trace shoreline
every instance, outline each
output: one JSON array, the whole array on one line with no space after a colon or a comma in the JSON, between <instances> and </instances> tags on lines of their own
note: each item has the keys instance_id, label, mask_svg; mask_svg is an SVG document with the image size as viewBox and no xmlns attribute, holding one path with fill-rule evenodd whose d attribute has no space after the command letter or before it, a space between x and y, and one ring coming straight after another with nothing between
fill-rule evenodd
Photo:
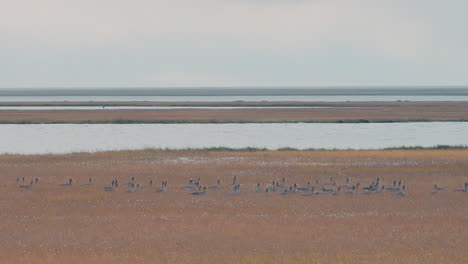
<instances>
[{"instance_id":1,"label":"shoreline","mask_svg":"<svg viewBox=\"0 0 468 264\"><path fill-rule=\"evenodd\" d=\"M251 147L240 148L220 147L194 148L182 148L178 149L174 148L151 148L135 149L91 151L81 151L65 153L50 153L32 154L10 153L0 153L0 157L5 156L20 156L24 157L33 156L59 156L78 155L83 154L87 155L102 154L114 154L125 153L129 154L134 153L148 152L155 153L163 152L170 153L185 153L183 152L198 153L210 152L215 153L254 153L258 152L273 153L291 152L304 153L312 152L337 153L349 152L353 153L364 152L371 152L382 153L392 151L443 151L458 150L463 151L468 150L468 145L436 145L431 147L415 146L400 146L375 149L340 149L332 148L328 149L324 148L312 148L302 149L285 147L285 148L274 149Z\"/></svg>"},{"instance_id":2,"label":"shoreline","mask_svg":"<svg viewBox=\"0 0 468 264\"><path fill-rule=\"evenodd\" d=\"M36 102L20 104L24 106L95 106L99 105L110 106L202 106L213 107L232 106L282 107L289 106L293 108L221 109L121 109L75 110L0 110L0 124L30 124L37 123L52 124L57 123L96 124L159 123L163 124L186 123L297 123L301 122L308 123L357 123L412 122L468 122L468 102L337 102L333 103L327 102L128 102L124 103L108 102L89 102L85 104L81 102L55 103L51 102L47 103ZM4 102L0 106L14 106ZM311 108L313 107L327 107L325 108Z\"/></svg>"},{"instance_id":3,"label":"shoreline","mask_svg":"<svg viewBox=\"0 0 468 264\"><path fill-rule=\"evenodd\" d=\"M0 125L6 125L10 124L14 125L53 124L91 124L89 125L98 124L293 124L297 123L316 124L359 124L382 123L421 123L444 122L468 122L468 119L439 120L435 119L433 120L348 120L326 121L302 121L298 120L260 121L218 121L214 120L204 121L178 120L167 120L161 121L157 120L153 121L129 120L117 120L95 121L59 121L32 121L28 120L22 121L0 121Z\"/></svg>"},{"instance_id":4,"label":"shoreline","mask_svg":"<svg viewBox=\"0 0 468 264\"><path fill-rule=\"evenodd\" d=\"M232 107L239 106L279 107L283 106L300 107L430 107L439 107L443 106L460 107L468 107L468 101L408 101L404 100L398 101L337 101L333 102L323 101L233 101L229 102L217 101L21 101L13 102L0 100L0 106L160 106L215 107L220 106L218 107L228 106Z\"/></svg>"}]
</instances>

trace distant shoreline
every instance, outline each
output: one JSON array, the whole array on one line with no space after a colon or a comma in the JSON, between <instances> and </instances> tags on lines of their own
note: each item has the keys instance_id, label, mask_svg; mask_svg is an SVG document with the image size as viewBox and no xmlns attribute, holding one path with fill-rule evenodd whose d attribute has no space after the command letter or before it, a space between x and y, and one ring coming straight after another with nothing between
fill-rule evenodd
<instances>
[{"instance_id":1,"label":"distant shoreline","mask_svg":"<svg viewBox=\"0 0 468 264\"><path fill-rule=\"evenodd\" d=\"M108 109L76 110L0 110L0 124L139 124L147 124L208 123L212 124L233 123L385 123L408 122L468 122L468 102L430 102L426 101L418 102L410 102L402 101L400 102L64 102L46 102L0 103L0 106L183 106L187 107L203 106L214 107L233 106L257 106L266 108L212 109ZM281 107L290 106L293 108L267 108L276 106Z\"/></svg>"},{"instance_id":2,"label":"distant shoreline","mask_svg":"<svg viewBox=\"0 0 468 264\"><path fill-rule=\"evenodd\" d=\"M252 147L237 148L223 147L192 148L154 148L136 149L114 150L81 151L65 153L53 153L31 154L5 153L0 153L0 157L11 156L58 156L77 155L81 154L88 155L92 155L106 153L113 153L117 154L122 153L160 152L173 152L177 153L192 152L196 153L207 152L231 152L235 153L260 152L276 153L281 152L340 152L338 153L347 152L357 153L360 152L378 152L383 153L391 151L447 151L451 150L460 151L464 151L468 150L468 145L437 145L428 147L418 146L401 146L384 148L370 149L344 149L322 148L309 148L305 149L291 148L286 148L272 149Z\"/></svg>"}]
</instances>

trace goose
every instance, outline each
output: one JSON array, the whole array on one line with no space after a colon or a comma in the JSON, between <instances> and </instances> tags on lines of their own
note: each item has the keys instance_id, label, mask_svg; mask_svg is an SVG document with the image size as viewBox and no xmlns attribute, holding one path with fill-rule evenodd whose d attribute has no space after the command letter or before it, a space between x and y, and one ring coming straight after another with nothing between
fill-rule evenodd
<instances>
[{"instance_id":1,"label":"goose","mask_svg":"<svg viewBox=\"0 0 468 264\"><path fill-rule=\"evenodd\" d=\"M24 184L23 184L18 187L22 188L26 188L27 189L33 186L34 181L31 181L30 183L26 185Z\"/></svg>"},{"instance_id":2,"label":"goose","mask_svg":"<svg viewBox=\"0 0 468 264\"><path fill-rule=\"evenodd\" d=\"M340 192L341 190L341 186L339 186L337 190L338 191L333 192L332 194L333 196L337 196Z\"/></svg>"},{"instance_id":3,"label":"goose","mask_svg":"<svg viewBox=\"0 0 468 264\"><path fill-rule=\"evenodd\" d=\"M73 184L73 180L70 178L71 179L67 180L67 182L63 184L58 185L60 186L71 186Z\"/></svg>"},{"instance_id":4,"label":"goose","mask_svg":"<svg viewBox=\"0 0 468 264\"><path fill-rule=\"evenodd\" d=\"M238 184L237 183L234 187L233 191L228 194L232 195L236 195L240 194L240 185Z\"/></svg>"},{"instance_id":5,"label":"goose","mask_svg":"<svg viewBox=\"0 0 468 264\"><path fill-rule=\"evenodd\" d=\"M283 177L280 185L278 181L277 182L277 187L284 187L285 185L285 177Z\"/></svg>"},{"instance_id":6,"label":"goose","mask_svg":"<svg viewBox=\"0 0 468 264\"><path fill-rule=\"evenodd\" d=\"M464 188L462 189L458 189L454 191L458 192L468 192L468 182L465 182L464 184Z\"/></svg>"},{"instance_id":7,"label":"goose","mask_svg":"<svg viewBox=\"0 0 468 264\"><path fill-rule=\"evenodd\" d=\"M315 190L315 186L312 186L309 192L305 192L305 193L301 195L305 196L308 196L315 195L314 190Z\"/></svg>"},{"instance_id":8,"label":"goose","mask_svg":"<svg viewBox=\"0 0 468 264\"><path fill-rule=\"evenodd\" d=\"M435 194L444 189L444 188L439 186L436 184L434 184L434 188L433 189L432 194Z\"/></svg>"},{"instance_id":9,"label":"goose","mask_svg":"<svg viewBox=\"0 0 468 264\"><path fill-rule=\"evenodd\" d=\"M334 192L335 190L335 188L334 187L328 188L324 186L322 188L322 192Z\"/></svg>"},{"instance_id":10,"label":"goose","mask_svg":"<svg viewBox=\"0 0 468 264\"><path fill-rule=\"evenodd\" d=\"M216 184L209 187L207 188L210 189L218 189L219 188L221 184L221 180L219 178Z\"/></svg>"},{"instance_id":11,"label":"goose","mask_svg":"<svg viewBox=\"0 0 468 264\"><path fill-rule=\"evenodd\" d=\"M112 182L111 186L106 186L104 187L104 191L109 192L114 191L116 188L116 180L114 180L116 179L112 180Z\"/></svg>"},{"instance_id":12,"label":"goose","mask_svg":"<svg viewBox=\"0 0 468 264\"><path fill-rule=\"evenodd\" d=\"M134 193L138 191L139 189L139 184L133 184L132 187L127 191L130 193ZM136 185L136 189L135 187Z\"/></svg>"},{"instance_id":13,"label":"goose","mask_svg":"<svg viewBox=\"0 0 468 264\"><path fill-rule=\"evenodd\" d=\"M192 195L204 195L206 192L207 187L205 186L204 186L202 191L201 189L201 185L200 188L198 191L192 193Z\"/></svg>"},{"instance_id":14,"label":"goose","mask_svg":"<svg viewBox=\"0 0 468 264\"><path fill-rule=\"evenodd\" d=\"M159 187L156 192L166 192L167 185L167 181L162 181L160 189Z\"/></svg>"},{"instance_id":15,"label":"goose","mask_svg":"<svg viewBox=\"0 0 468 264\"><path fill-rule=\"evenodd\" d=\"M93 184L93 181L91 177L90 177L87 184L84 184L88 186L89 186Z\"/></svg>"},{"instance_id":16,"label":"goose","mask_svg":"<svg viewBox=\"0 0 468 264\"><path fill-rule=\"evenodd\" d=\"M272 191L276 191L277 189L278 188L275 180L273 180L272 185L267 187L266 190L266 192Z\"/></svg>"},{"instance_id":17,"label":"goose","mask_svg":"<svg viewBox=\"0 0 468 264\"><path fill-rule=\"evenodd\" d=\"M237 176L236 174L233 178L233 181L231 185L236 185L237 183Z\"/></svg>"},{"instance_id":18,"label":"goose","mask_svg":"<svg viewBox=\"0 0 468 264\"><path fill-rule=\"evenodd\" d=\"M328 191L324 191L323 188L322 189L314 192L312 193L315 195L326 194L330 192Z\"/></svg>"},{"instance_id":19,"label":"goose","mask_svg":"<svg viewBox=\"0 0 468 264\"><path fill-rule=\"evenodd\" d=\"M377 192L381 193L385 191L385 185L382 185L380 189L381 190Z\"/></svg>"},{"instance_id":20,"label":"goose","mask_svg":"<svg viewBox=\"0 0 468 264\"><path fill-rule=\"evenodd\" d=\"M308 181L306 187L298 187L297 190L302 191L310 191L311 187L312 187L310 181Z\"/></svg>"},{"instance_id":21,"label":"goose","mask_svg":"<svg viewBox=\"0 0 468 264\"><path fill-rule=\"evenodd\" d=\"M285 189L279 194L282 195L288 195L292 193L292 187L289 189Z\"/></svg>"},{"instance_id":22,"label":"goose","mask_svg":"<svg viewBox=\"0 0 468 264\"><path fill-rule=\"evenodd\" d=\"M349 176L346 180L346 183L341 185L342 188L346 188L349 189L353 187L349 184L350 179Z\"/></svg>"},{"instance_id":23,"label":"goose","mask_svg":"<svg viewBox=\"0 0 468 264\"><path fill-rule=\"evenodd\" d=\"M258 193L261 192L261 185L262 184L258 183L255 191L256 192Z\"/></svg>"},{"instance_id":24,"label":"goose","mask_svg":"<svg viewBox=\"0 0 468 264\"><path fill-rule=\"evenodd\" d=\"M286 195L295 193L296 190L294 185L291 185L289 189L284 189L282 193L281 191L281 195Z\"/></svg>"},{"instance_id":25,"label":"goose","mask_svg":"<svg viewBox=\"0 0 468 264\"><path fill-rule=\"evenodd\" d=\"M127 183L127 187L128 185L129 187L133 185L135 182L135 177L130 178L132 179Z\"/></svg>"},{"instance_id":26,"label":"goose","mask_svg":"<svg viewBox=\"0 0 468 264\"><path fill-rule=\"evenodd\" d=\"M406 187L407 186L403 185L400 190L397 194L401 196L407 195L406 194Z\"/></svg>"},{"instance_id":27,"label":"goose","mask_svg":"<svg viewBox=\"0 0 468 264\"><path fill-rule=\"evenodd\" d=\"M399 187L396 186L397 183L396 180L394 180L392 186L393 187L388 187L385 189L391 191L395 191L399 190Z\"/></svg>"},{"instance_id":28,"label":"goose","mask_svg":"<svg viewBox=\"0 0 468 264\"><path fill-rule=\"evenodd\" d=\"M189 183L182 188L184 188L189 190L194 189L196 188L194 187L198 187L195 182L193 178L190 178L189 181Z\"/></svg>"},{"instance_id":29,"label":"goose","mask_svg":"<svg viewBox=\"0 0 468 264\"><path fill-rule=\"evenodd\" d=\"M355 194L357 188L356 185L354 185L349 189L349 191L345 193L349 194Z\"/></svg>"}]
</instances>

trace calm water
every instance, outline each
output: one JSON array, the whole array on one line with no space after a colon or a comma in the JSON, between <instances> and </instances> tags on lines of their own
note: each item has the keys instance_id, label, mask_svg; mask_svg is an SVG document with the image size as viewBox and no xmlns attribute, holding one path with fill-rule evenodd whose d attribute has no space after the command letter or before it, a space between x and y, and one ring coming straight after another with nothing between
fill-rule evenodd
<instances>
[{"instance_id":1,"label":"calm water","mask_svg":"<svg viewBox=\"0 0 468 264\"><path fill-rule=\"evenodd\" d=\"M342 88L338 87L298 88L291 87L273 88L245 87L241 88L106 88L94 89L88 88L36 89L0 89L0 102L29 101L172 101L209 101L229 102L238 101L327 101L395 101L402 100L415 101L468 101L468 87L370 87L362 88L352 87Z\"/></svg>"},{"instance_id":2,"label":"calm water","mask_svg":"<svg viewBox=\"0 0 468 264\"><path fill-rule=\"evenodd\" d=\"M152 148L182 148L229 147L233 148L256 147L274 149L285 147L291 147L300 149L311 148L364 149L372 149L401 146L423 146L427 147L437 145L468 145L468 122L433 122L429 123L396 123L344 124L307 124L303 123L291 124L124 124L98 124L94 125L74 124L14 125L0 125L0 153L13 153L30 154L82 152Z\"/></svg>"},{"instance_id":3,"label":"calm water","mask_svg":"<svg viewBox=\"0 0 468 264\"><path fill-rule=\"evenodd\" d=\"M305 95L301 96L0 96L0 102L67 102L109 101L148 101L161 102L165 101L170 102L223 102L252 101L256 102L265 101L273 102L280 101L293 101L316 102L334 102L357 101L468 101L468 96L461 95L457 96L429 95L420 95L416 96L406 95L377 95L369 96L347 95L336 95L332 96L318 95L310 96Z\"/></svg>"}]
</instances>

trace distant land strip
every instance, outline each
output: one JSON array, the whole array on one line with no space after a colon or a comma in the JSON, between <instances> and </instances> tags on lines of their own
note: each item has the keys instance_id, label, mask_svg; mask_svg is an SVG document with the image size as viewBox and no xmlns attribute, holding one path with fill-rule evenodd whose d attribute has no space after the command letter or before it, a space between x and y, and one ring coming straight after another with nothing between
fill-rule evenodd
<instances>
[{"instance_id":1,"label":"distant land strip","mask_svg":"<svg viewBox=\"0 0 468 264\"><path fill-rule=\"evenodd\" d=\"M345 102L324 108L257 108L221 109L110 109L75 110L62 109L58 110L0 110L0 124L56 124L60 123L79 124L107 124L111 123L120 124L144 123L148 124L191 123L322 123L375 123L398 122L468 122L468 102L349 102Z\"/></svg>"}]
</instances>

